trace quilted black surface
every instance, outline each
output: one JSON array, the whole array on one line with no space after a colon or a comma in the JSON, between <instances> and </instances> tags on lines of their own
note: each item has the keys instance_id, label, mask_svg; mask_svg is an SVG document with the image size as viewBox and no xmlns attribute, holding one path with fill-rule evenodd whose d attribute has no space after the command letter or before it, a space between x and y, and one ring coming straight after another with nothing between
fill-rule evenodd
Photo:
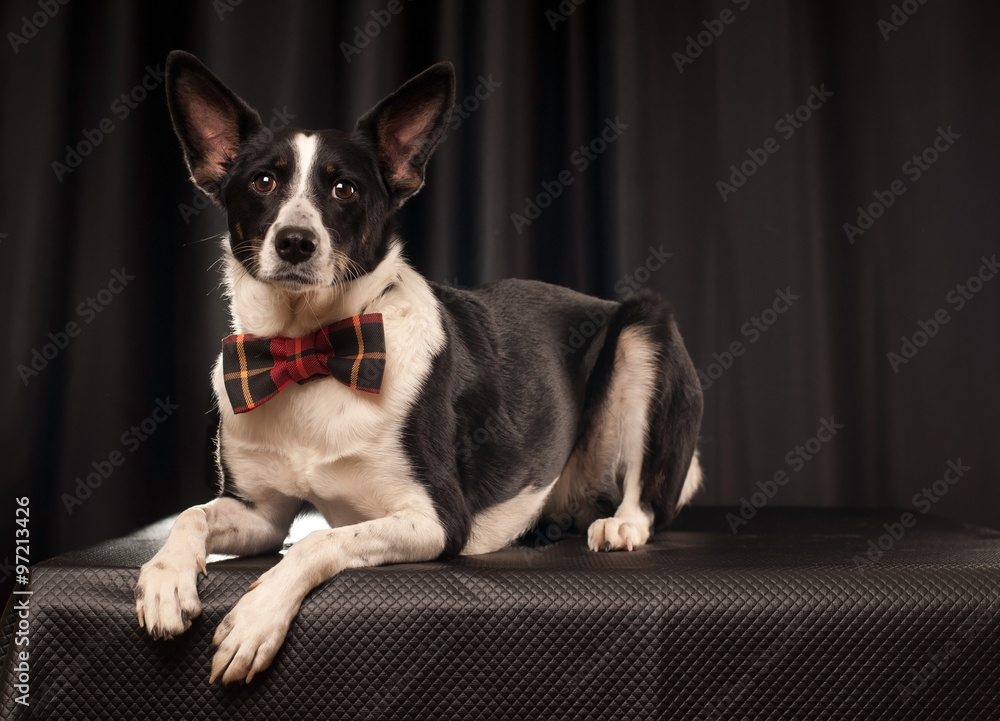
<instances>
[{"instance_id":1,"label":"quilted black surface","mask_svg":"<svg viewBox=\"0 0 1000 721\"><path fill-rule=\"evenodd\" d=\"M725 509L695 508L684 511L674 531L660 534L652 545L632 553L592 554L578 538L445 562L346 571L308 596L273 667L246 686L208 687L211 632L243 591L277 556L216 562L198 584L205 611L188 634L173 642L154 642L136 626L132 590L140 566L163 543L165 524L33 568L26 647L12 643L19 618L8 603L0 639L4 662L0 693L2 719L541 719L1000 719L1000 533L924 517L871 566L854 563L901 513L765 509L734 537L725 521ZM29 650L30 706L17 704L16 654Z\"/></svg>"}]
</instances>

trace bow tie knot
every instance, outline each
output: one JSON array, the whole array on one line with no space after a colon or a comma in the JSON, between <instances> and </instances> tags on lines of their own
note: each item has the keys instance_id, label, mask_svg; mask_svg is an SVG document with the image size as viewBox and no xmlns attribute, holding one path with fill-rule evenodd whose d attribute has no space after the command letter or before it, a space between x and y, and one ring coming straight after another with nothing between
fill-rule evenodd
<instances>
[{"instance_id":1,"label":"bow tie knot","mask_svg":"<svg viewBox=\"0 0 1000 721\"><path fill-rule=\"evenodd\" d=\"M321 333L311 337L290 339L286 338L274 338L270 340L270 352L273 358L280 359L283 355L284 359L283 368L291 380L300 383L317 376L330 375L327 365L327 361L331 356L336 357L329 342L329 334Z\"/></svg>"},{"instance_id":2,"label":"bow tie knot","mask_svg":"<svg viewBox=\"0 0 1000 721\"><path fill-rule=\"evenodd\" d=\"M247 334L236 334L223 339L223 366L225 387L235 413L247 412L271 399L291 382L303 383L325 376L331 376L353 389L371 393L380 393L386 353L382 315L377 313L350 317L299 338L260 338Z\"/></svg>"}]
</instances>

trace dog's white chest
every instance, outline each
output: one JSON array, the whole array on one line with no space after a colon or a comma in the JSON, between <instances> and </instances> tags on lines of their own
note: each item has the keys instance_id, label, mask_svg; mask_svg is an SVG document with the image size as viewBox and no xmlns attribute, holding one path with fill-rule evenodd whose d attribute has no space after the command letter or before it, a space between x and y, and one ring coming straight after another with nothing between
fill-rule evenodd
<instances>
[{"instance_id":1,"label":"dog's white chest","mask_svg":"<svg viewBox=\"0 0 1000 721\"><path fill-rule=\"evenodd\" d=\"M226 460L241 489L251 493L263 484L285 494L305 497L329 491L322 487L345 459L363 457L375 451L373 442L384 428L393 425L382 398L353 391L331 377L322 377L303 384L291 384L270 400L249 412L235 415L230 412L218 365L215 372L215 386L223 408L223 441Z\"/></svg>"},{"instance_id":2,"label":"dog's white chest","mask_svg":"<svg viewBox=\"0 0 1000 721\"><path fill-rule=\"evenodd\" d=\"M383 394L376 395L353 390L331 377L324 377L301 384L291 384L273 398L252 411L234 416L227 406L223 411L223 453L229 470L241 493L253 498L275 493L307 499L319 506L346 502L363 517L374 517L394 506L402 489L396 479L412 478L402 443L402 426L411 403L410 395L394 381L393 364L387 364ZM221 374L217 367L215 380L217 392L223 392Z\"/></svg>"},{"instance_id":3,"label":"dog's white chest","mask_svg":"<svg viewBox=\"0 0 1000 721\"><path fill-rule=\"evenodd\" d=\"M394 262L390 274L399 289L392 305L368 310L383 313L387 351L381 393L373 394L351 389L333 377L325 376L301 384L291 383L268 401L247 412L235 415L226 394L220 357L213 372L213 382L220 405L222 421L222 451L226 469L239 493L250 500L278 493L312 501L329 519L338 505L354 516L376 517L399 505L400 499L421 489L415 484L404 447L404 425L430 371L433 359L444 343L438 307L425 282L403 263Z\"/></svg>"}]
</instances>

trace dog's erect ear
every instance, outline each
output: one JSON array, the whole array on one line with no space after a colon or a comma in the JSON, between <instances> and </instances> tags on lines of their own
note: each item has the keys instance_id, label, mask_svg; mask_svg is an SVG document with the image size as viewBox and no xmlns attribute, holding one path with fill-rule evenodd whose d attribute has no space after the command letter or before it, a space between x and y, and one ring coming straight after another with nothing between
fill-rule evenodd
<instances>
[{"instance_id":1,"label":"dog's erect ear","mask_svg":"<svg viewBox=\"0 0 1000 721\"><path fill-rule=\"evenodd\" d=\"M396 203L400 204L422 187L428 160L443 136L454 106L455 90L455 74L451 63L441 61L410 80L375 106L358 120L357 129L368 134L377 145L379 162L385 177L394 193Z\"/></svg>"},{"instance_id":2,"label":"dog's erect ear","mask_svg":"<svg viewBox=\"0 0 1000 721\"><path fill-rule=\"evenodd\" d=\"M166 96L174 129L180 140L193 181L210 195L218 199L219 184L224 176L230 161L236 156L239 146L251 135L264 129L259 115L225 85L195 56L183 51L173 51L168 55L166 63Z\"/></svg>"}]
</instances>

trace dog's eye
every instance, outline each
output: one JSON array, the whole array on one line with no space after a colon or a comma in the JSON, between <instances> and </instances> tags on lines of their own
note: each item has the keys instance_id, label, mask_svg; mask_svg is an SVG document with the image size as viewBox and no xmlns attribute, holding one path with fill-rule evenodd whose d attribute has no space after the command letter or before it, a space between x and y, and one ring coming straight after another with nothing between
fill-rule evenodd
<instances>
[{"instance_id":1,"label":"dog's eye","mask_svg":"<svg viewBox=\"0 0 1000 721\"><path fill-rule=\"evenodd\" d=\"M341 181L336 184L333 189L333 195L340 200L347 200L353 197L357 192L354 186L347 182Z\"/></svg>"},{"instance_id":2,"label":"dog's eye","mask_svg":"<svg viewBox=\"0 0 1000 721\"><path fill-rule=\"evenodd\" d=\"M254 190L262 194L268 194L275 190L276 186L276 181L272 175L268 173L261 173L254 177L251 184Z\"/></svg>"}]
</instances>

